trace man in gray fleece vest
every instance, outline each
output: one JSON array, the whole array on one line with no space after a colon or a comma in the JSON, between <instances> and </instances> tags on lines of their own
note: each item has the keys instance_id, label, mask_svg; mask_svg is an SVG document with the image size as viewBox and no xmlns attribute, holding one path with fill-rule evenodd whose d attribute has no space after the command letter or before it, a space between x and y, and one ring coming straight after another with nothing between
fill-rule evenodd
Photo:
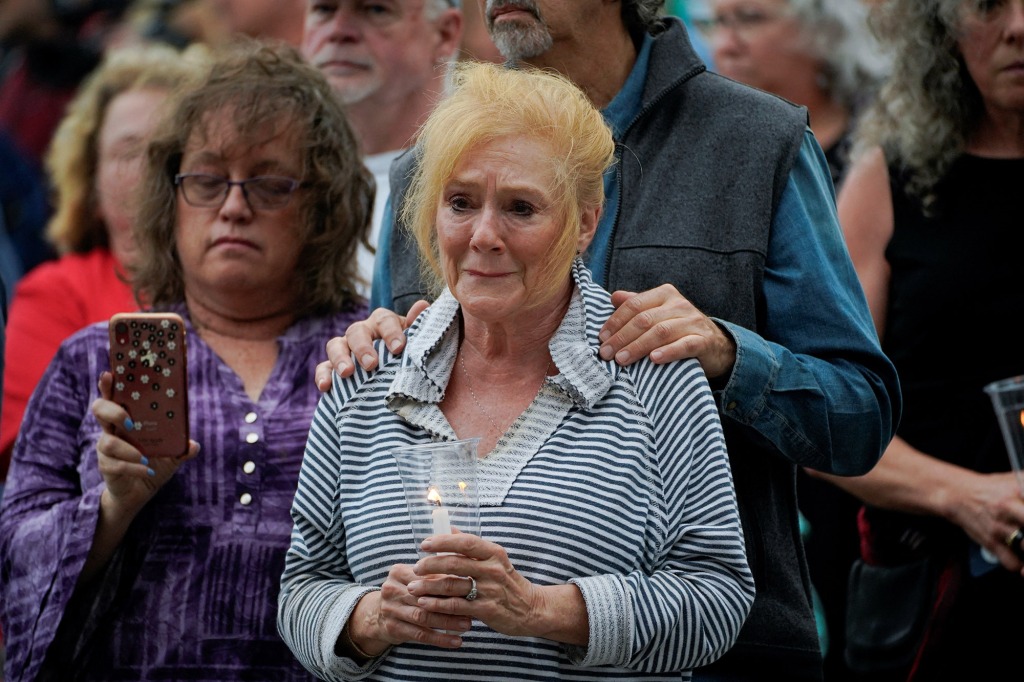
<instances>
[{"instance_id":1,"label":"man in gray fleece vest","mask_svg":"<svg viewBox=\"0 0 1024 682\"><path fill-rule=\"evenodd\" d=\"M495 43L509 61L556 69L574 80L601 110L617 135L618 161L606 180L606 205L596 238L585 256L596 281L612 291L618 310L606 326L600 355L625 364L648 353L658 363L696 356L706 371L719 404L739 500L748 557L757 585L757 600L734 648L711 666L694 671L695 680L822 680L822 663L796 506L795 472L798 465L847 476L870 471L895 432L902 405L895 368L882 352L838 226L833 190L824 157L807 126L806 110L706 71L678 20L658 18L662 0L485 0L484 16ZM419 312L428 293L420 279L415 244L393 224L379 242L373 300L383 307L327 346L330 359L317 369L317 383L329 388L331 367L345 375L354 370L348 348L366 369L377 364L370 338L382 337L391 349L401 348L403 320L393 313ZM392 206L399 208L416 153L407 153L392 165Z\"/></svg>"}]
</instances>

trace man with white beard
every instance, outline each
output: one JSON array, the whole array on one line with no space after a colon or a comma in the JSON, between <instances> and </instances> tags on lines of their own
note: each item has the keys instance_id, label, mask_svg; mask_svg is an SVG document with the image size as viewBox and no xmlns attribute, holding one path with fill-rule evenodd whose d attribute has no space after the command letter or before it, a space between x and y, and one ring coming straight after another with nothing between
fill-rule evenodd
<instances>
[{"instance_id":1,"label":"man with white beard","mask_svg":"<svg viewBox=\"0 0 1024 682\"><path fill-rule=\"evenodd\" d=\"M361 0L308 0L302 45L303 56L325 75L345 107L349 121L360 142L364 161L375 177L377 188L370 245L376 248L381 220L389 193L388 170L393 159L413 141L417 130L442 94L448 65L457 55L462 35L462 15L458 0L382 0L372 3ZM374 253L364 246L358 252L360 274L367 284L360 293L369 299L369 285L373 273Z\"/></svg>"}]
</instances>

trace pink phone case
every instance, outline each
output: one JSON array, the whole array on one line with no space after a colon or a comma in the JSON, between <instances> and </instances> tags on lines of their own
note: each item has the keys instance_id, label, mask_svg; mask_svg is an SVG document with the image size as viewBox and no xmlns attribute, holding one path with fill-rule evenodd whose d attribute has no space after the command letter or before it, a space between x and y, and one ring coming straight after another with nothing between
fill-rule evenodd
<instances>
[{"instance_id":1,"label":"pink phone case","mask_svg":"<svg viewBox=\"0 0 1024 682\"><path fill-rule=\"evenodd\" d=\"M125 437L147 457L180 456L187 453L189 444L189 423L188 418L185 326L181 317L174 313L117 313L109 321L110 349L110 364L114 382L112 399L126 409L133 421L133 430Z\"/></svg>"}]
</instances>

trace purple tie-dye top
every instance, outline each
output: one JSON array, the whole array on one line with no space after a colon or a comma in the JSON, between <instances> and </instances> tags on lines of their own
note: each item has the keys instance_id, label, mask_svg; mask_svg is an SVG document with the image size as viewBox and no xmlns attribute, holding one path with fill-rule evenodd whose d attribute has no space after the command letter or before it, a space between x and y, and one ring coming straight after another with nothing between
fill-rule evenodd
<instances>
[{"instance_id":1,"label":"purple tie-dye top","mask_svg":"<svg viewBox=\"0 0 1024 682\"><path fill-rule=\"evenodd\" d=\"M365 307L329 317L298 321L281 337L278 361L257 403L249 399L238 376L196 334L182 306L188 333L188 370L191 437L203 446L197 459L186 463L136 518L122 544L100 576L85 588L74 589L93 539L103 482L97 469L95 448L101 429L90 411L100 372L108 369L106 324L93 325L65 341L31 398L15 448L0 511L0 615L7 652L6 681L38 679L131 680L312 680L278 636L275 623L280 579L292 527L290 509L311 419L320 396L312 377L329 338L343 334L350 323L366 316Z\"/></svg>"}]
</instances>

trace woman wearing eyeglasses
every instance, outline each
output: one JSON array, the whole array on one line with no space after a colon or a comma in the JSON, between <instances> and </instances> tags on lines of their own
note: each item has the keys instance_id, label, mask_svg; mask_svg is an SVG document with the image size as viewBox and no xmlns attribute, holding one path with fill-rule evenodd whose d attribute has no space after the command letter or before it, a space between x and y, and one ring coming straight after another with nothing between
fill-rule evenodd
<instances>
[{"instance_id":1,"label":"woman wearing eyeglasses","mask_svg":"<svg viewBox=\"0 0 1024 682\"><path fill-rule=\"evenodd\" d=\"M857 114L873 95L889 67L888 59L868 29L866 4L858 0L707 0L710 16L699 23L711 42L715 71L736 80L773 93L808 108L810 125L828 160L834 183L838 185L846 167L850 132Z\"/></svg>"},{"instance_id":2,"label":"woman wearing eyeglasses","mask_svg":"<svg viewBox=\"0 0 1024 682\"><path fill-rule=\"evenodd\" d=\"M216 56L204 81L177 99L149 148L136 241L139 251L131 282L154 310L177 311L186 322L191 444L181 459L148 456L124 440L127 413L110 398L106 324L90 326L64 343L30 401L0 513L0 612L7 648L6 680L311 680L278 636L275 623L279 582L292 525L289 513L310 422L320 394L311 380L325 342L367 314L356 294L354 250L367 233L373 202L372 179L361 163L357 143L327 82L291 48L245 45Z\"/></svg>"}]
</instances>

